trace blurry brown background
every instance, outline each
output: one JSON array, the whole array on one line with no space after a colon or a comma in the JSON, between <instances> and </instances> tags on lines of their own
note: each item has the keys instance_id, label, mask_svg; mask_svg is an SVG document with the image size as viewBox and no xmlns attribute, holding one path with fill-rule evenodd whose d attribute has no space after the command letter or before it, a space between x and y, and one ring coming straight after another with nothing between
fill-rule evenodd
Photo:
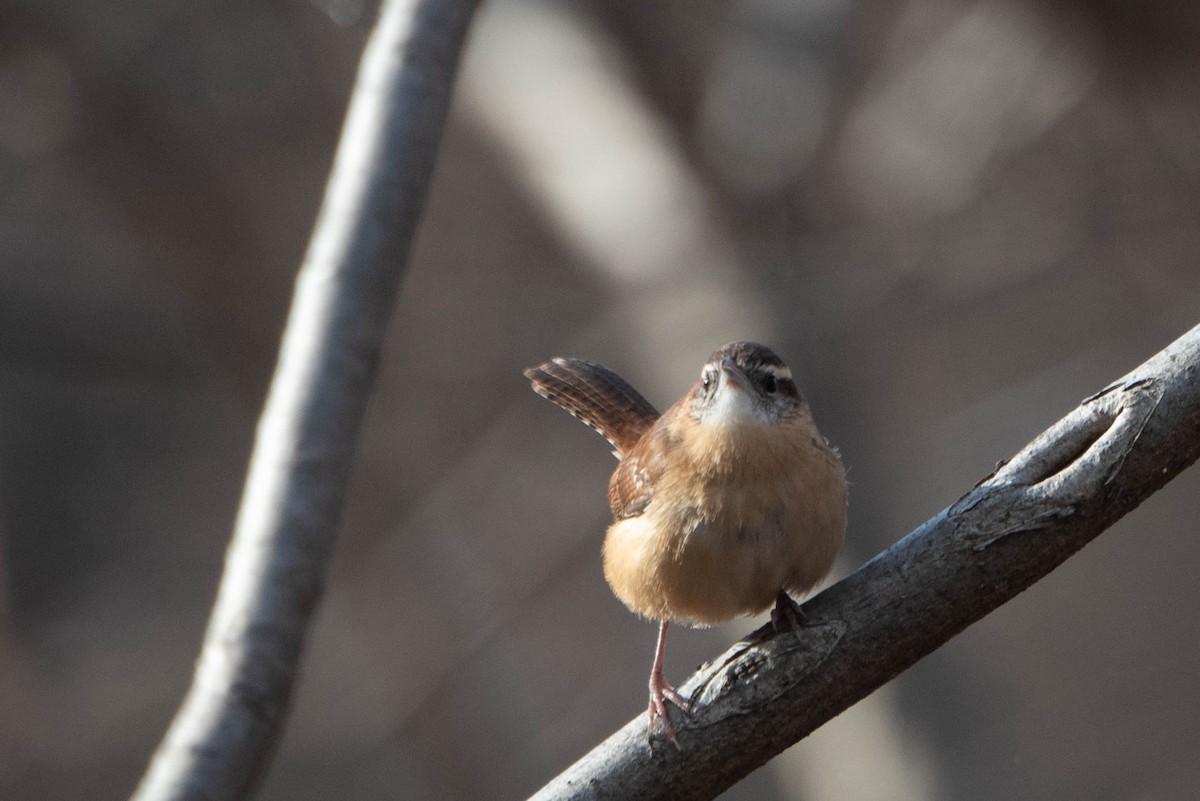
<instances>
[{"instance_id":1,"label":"blurry brown background","mask_svg":"<svg viewBox=\"0 0 1200 801\"><path fill-rule=\"evenodd\" d=\"M422 231L398 304L333 566L285 739L260 795L263 799L522 798L643 707L655 629L627 613L605 588L599 558L610 457L603 441L528 391L520 368L557 354L594 358L622 372L662 407L682 393L711 349L735 337L769 341L795 368L827 435L841 446L854 486L843 574L953 500L1048 423L1196 323L1200 281L1200 12L1193 2L718 0L492 0L475 26ZM0 10L0 799L117 799L130 792L185 688L213 594L291 285L317 207L370 12L351 1L266 3L6 0ZM736 799L1186 799L1200 794L1197 473L1191 470L1054 574L728 793ZM676 682L755 623L672 634L666 673Z\"/></svg>"}]
</instances>

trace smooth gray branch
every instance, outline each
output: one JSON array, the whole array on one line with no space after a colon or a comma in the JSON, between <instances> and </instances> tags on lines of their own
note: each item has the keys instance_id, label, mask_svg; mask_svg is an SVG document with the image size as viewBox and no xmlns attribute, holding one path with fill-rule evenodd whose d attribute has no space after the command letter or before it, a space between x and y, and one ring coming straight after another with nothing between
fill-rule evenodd
<instances>
[{"instance_id":1,"label":"smooth gray branch","mask_svg":"<svg viewBox=\"0 0 1200 801\"><path fill-rule=\"evenodd\" d=\"M364 53L323 204L299 275L277 367L260 421L232 543L191 688L133 797L138 801L177 799L242 799L251 792L281 732L308 624L319 598L360 427L396 289L422 209L446 115L461 45L478 0L386 0Z\"/></svg>"},{"instance_id":2,"label":"smooth gray branch","mask_svg":"<svg viewBox=\"0 0 1200 801\"><path fill-rule=\"evenodd\" d=\"M1198 326L1123 378L1089 398L951 506L803 606L809 620L802 633L773 636L766 626L698 670L680 689L694 700L690 717L676 719L682 753L657 738L648 746L645 715L641 714L541 790L534 799L707 799L716 795L940 646L965 628L1040 579L1200 457L1200 330Z\"/></svg>"}]
</instances>

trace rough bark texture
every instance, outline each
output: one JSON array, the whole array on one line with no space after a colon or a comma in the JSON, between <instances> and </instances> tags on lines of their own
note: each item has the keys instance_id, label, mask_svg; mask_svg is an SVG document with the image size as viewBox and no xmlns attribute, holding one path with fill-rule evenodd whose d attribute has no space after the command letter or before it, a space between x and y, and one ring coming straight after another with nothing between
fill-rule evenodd
<instances>
[{"instance_id":1,"label":"rough bark texture","mask_svg":"<svg viewBox=\"0 0 1200 801\"><path fill-rule=\"evenodd\" d=\"M690 717L675 719L682 753L658 736L647 743L645 717L640 715L540 791L535 799L710 799L865 696L1055 568L1200 457L1200 331L1198 326L1123 378L1089 398L953 504L846 578L803 605L808 618L801 637L761 629L692 676L680 689L694 700Z\"/></svg>"},{"instance_id":2,"label":"rough bark texture","mask_svg":"<svg viewBox=\"0 0 1200 801\"><path fill-rule=\"evenodd\" d=\"M280 733L308 624L320 594L325 567L333 546L346 483L395 292L425 198L450 98L458 54L477 0L386 1L364 53L333 170L297 286L276 372L259 426L244 493L219 592L191 688L134 797L140 801L244 798L252 791Z\"/></svg>"}]
</instances>

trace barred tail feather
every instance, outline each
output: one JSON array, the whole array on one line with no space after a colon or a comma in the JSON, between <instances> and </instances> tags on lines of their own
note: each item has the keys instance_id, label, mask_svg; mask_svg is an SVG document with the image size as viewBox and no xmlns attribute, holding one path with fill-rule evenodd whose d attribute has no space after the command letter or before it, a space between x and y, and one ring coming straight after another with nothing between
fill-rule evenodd
<instances>
[{"instance_id":1,"label":"barred tail feather","mask_svg":"<svg viewBox=\"0 0 1200 801\"><path fill-rule=\"evenodd\" d=\"M551 361L524 371L524 375L531 381L534 391L558 405L604 436L616 448L618 457L632 448L659 417L658 411L639 393L617 374L601 365L576 359L555 358Z\"/></svg>"}]
</instances>

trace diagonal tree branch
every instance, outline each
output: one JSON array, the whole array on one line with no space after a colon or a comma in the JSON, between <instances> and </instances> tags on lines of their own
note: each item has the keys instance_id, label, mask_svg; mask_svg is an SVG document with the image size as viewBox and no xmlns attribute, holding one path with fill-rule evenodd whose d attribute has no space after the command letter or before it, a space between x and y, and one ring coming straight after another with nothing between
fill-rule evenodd
<instances>
[{"instance_id":1,"label":"diagonal tree branch","mask_svg":"<svg viewBox=\"0 0 1200 801\"><path fill-rule=\"evenodd\" d=\"M1200 457L1200 325L1124 377L1088 399L952 505L803 607L809 619L801 635L772 636L765 626L693 675L680 689L693 699L692 715L675 723L683 751L647 744L645 715L633 720L541 790L534 799L708 799L716 795L940 646L965 628L1040 579Z\"/></svg>"},{"instance_id":2,"label":"diagonal tree branch","mask_svg":"<svg viewBox=\"0 0 1200 801\"><path fill-rule=\"evenodd\" d=\"M478 0L386 0L365 51L323 203L299 276L277 366L258 431L234 534L192 686L134 795L136 801L244 798L252 791L280 734L308 623L316 606L333 543L358 434L395 293L424 202L449 102L460 49Z\"/></svg>"}]
</instances>

